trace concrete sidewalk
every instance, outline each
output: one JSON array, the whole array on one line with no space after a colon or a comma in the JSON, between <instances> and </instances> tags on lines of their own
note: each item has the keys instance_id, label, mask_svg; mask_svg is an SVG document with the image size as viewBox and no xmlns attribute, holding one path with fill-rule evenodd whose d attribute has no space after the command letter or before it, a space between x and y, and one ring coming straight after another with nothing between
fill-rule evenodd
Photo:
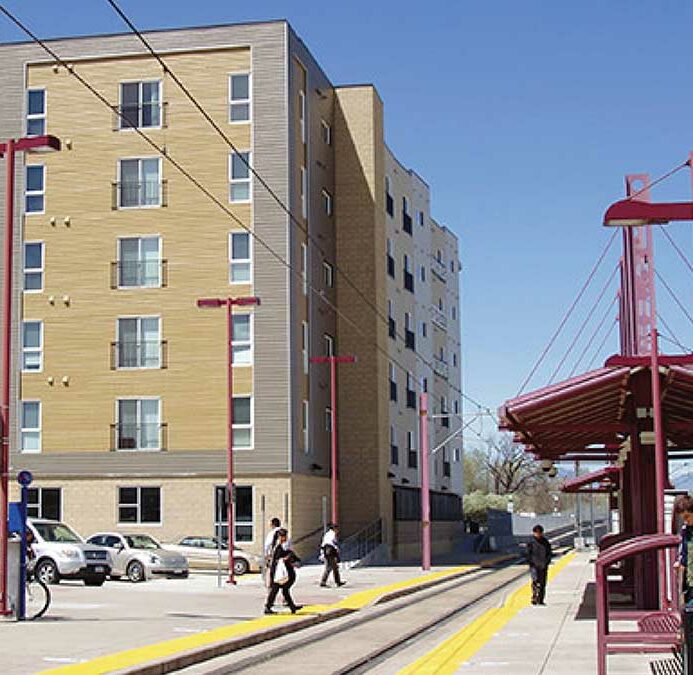
<instances>
[{"instance_id":1,"label":"concrete sidewalk","mask_svg":"<svg viewBox=\"0 0 693 675\"><path fill-rule=\"evenodd\" d=\"M3 674L27 674L54 668L84 672L109 672L110 667L92 667L86 662L105 657L117 662L127 651L131 660L156 658L162 653L174 653L178 646L189 649L197 643L204 644L299 620L301 616L262 617L265 589L258 574L241 577L236 587L218 587L215 576L194 575L186 580L157 579L140 584L108 581L102 588L89 588L75 582L65 582L51 588L53 600L46 618L35 622L0 622L0 660ZM323 567L312 566L300 569L298 582L293 592L296 602L306 605L302 619L336 609L348 611L372 602L379 593L420 585L431 579L476 569L472 566L434 568L433 573L423 574L419 568L401 566L351 569L345 575L347 585L341 588L319 588L318 583Z\"/></svg>"},{"instance_id":2,"label":"concrete sidewalk","mask_svg":"<svg viewBox=\"0 0 693 675\"><path fill-rule=\"evenodd\" d=\"M486 675L592 675L597 673L596 644L596 623L592 593L588 593L584 603L586 587L593 582L593 567L589 553L580 553L548 584L547 607L527 606L527 597L521 600L522 608L498 631L486 641L480 639L471 657L451 671L464 674L479 673ZM613 655L608 657L608 674L613 675L651 675L650 662L670 659L667 654L635 655Z\"/></svg>"}]
</instances>

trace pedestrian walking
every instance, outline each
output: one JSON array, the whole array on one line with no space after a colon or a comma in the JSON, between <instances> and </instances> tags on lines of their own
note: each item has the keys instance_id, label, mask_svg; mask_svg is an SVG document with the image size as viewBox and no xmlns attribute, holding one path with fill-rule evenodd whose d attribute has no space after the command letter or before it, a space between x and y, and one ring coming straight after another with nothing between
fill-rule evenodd
<instances>
[{"instance_id":1,"label":"pedestrian walking","mask_svg":"<svg viewBox=\"0 0 693 675\"><path fill-rule=\"evenodd\" d=\"M680 501L681 516L683 524L681 531L681 541L675 567L682 572L681 587L684 597L684 604L693 599L693 498L686 496Z\"/></svg>"},{"instance_id":2,"label":"pedestrian walking","mask_svg":"<svg viewBox=\"0 0 693 675\"><path fill-rule=\"evenodd\" d=\"M339 570L340 555L338 538L339 530L338 525L330 522L321 542L320 558L324 561L324 570L320 584L321 587L326 587L331 572L338 588L346 583L341 580Z\"/></svg>"},{"instance_id":3,"label":"pedestrian walking","mask_svg":"<svg viewBox=\"0 0 693 675\"><path fill-rule=\"evenodd\" d=\"M552 552L551 545L548 540L544 537L544 528L538 524L533 527L533 537L528 543L526 547L526 555L529 566L532 583L532 599L531 601L533 605L544 605L545 598L548 568L552 558Z\"/></svg>"},{"instance_id":4,"label":"pedestrian walking","mask_svg":"<svg viewBox=\"0 0 693 675\"><path fill-rule=\"evenodd\" d=\"M271 587L271 578L270 574L271 558L277 539L277 533L281 526L281 522L279 518L273 517L270 521L270 528L265 539L263 552L264 554L264 581L267 588Z\"/></svg>"},{"instance_id":5,"label":"pedestrian walking","mask_svg":"<svg viewBox=\"0 0 693 675\"><path fill-rule=\"evenodd\" d=\"M295 566L301 561L291 549L284 548L288 541L288 531L281 527L277 532L277 539L271 555L270 574L271 583L264 610L265 614L276 614L272 608L280 589L284 599L292 614L294 614L304 606L296 605L289 591L296 581Z\"/></svg>"}]
</instances>

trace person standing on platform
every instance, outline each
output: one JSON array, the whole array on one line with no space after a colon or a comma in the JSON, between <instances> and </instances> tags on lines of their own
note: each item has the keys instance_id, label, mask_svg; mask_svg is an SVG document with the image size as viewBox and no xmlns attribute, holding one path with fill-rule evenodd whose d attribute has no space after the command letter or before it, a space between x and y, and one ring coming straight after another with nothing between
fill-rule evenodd
<instances>
[{"instance_id":1,"label":"person standing on platform","mask_svg":"<svg viewBox=\"0 0 693 675\"><path fill-rule=\"evenodd\" d=\"M533 527L533 537L528 543L526 547L526 555L529 566L532 583L532 599L531 601L533 605L544 605L545 598L548 568L552 558L552 552L551 545L548 540L544 537L544 528L538 524Z\"/></svg>"},{"instance_id":2,"label":"person standing on platform","mask_svg":"<svg viewBox=\"0 0 693 675\"><path fill-rule=\"evenodd\" d=\"M340 558L338 538L339 529L337 525L333 523L329 523L326 531L322 539L320 550L320 555L324 562L325 567L320 584L321 587L326 587L330 573L332 573L337 587L343 586L345 583L340 579L339 566Z\"/></svg>"}]
</instances>

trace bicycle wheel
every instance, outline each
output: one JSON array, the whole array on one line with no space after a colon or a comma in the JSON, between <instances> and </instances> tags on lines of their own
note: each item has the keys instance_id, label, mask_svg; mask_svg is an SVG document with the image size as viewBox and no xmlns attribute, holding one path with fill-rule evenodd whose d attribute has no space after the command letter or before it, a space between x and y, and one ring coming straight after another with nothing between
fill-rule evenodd
<instances>
[{"instance_id":1,"label":"bicycle wheel","mask_svg":"<svg viewBox=\"0 0 693 675\"><path fill-rule=\"evenodd\" d=\"M49 589L45 583L37 578L33 578L27 581L26 586L26 599L25 616L27 620L31 620L39 618L44 614L49 607L51 598Z\"/></svg>"}]
</instances>

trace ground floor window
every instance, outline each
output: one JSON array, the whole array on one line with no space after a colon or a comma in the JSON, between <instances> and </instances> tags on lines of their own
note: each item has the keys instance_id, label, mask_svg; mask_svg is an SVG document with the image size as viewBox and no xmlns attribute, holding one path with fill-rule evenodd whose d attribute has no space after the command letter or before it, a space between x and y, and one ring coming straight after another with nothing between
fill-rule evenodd
<instances>
[{"instance_id":1,"label":"ground floor window","mask_svg":"<svg viewBox=\"0 0 693 675\"><path fill-rule=\"evenodd\" d=\"M161 487L119 487L118 492L118 523L161 523Z\"/></svg>"},{"instance_id":2,"label":"ground floor window","mask_svg":"<svg viewBox=\"0 0 693 675\"><path fill-rule=\"evenodd\" d=\"M61 496L61 488L52 488L30 487L28 490L28 516L34 518L40 518L56 520L61 520L62 513L61 512L62 501Z\"/></svg>"},{"instance_id":3,"label":"ground floor window","mask_svg":"<svg viewBox=\"0 0 693 675\"><path fill-rule=\"evenodd\" d=\"M252 486L235 486L235 508L234 512L235 526L235 541L241 543L254 542L253 490ZM215 511L214 516L215 536L219 536L224 540L228 540L228 493L226 485L215 486Z\"/></svg>"}]
</instances>

